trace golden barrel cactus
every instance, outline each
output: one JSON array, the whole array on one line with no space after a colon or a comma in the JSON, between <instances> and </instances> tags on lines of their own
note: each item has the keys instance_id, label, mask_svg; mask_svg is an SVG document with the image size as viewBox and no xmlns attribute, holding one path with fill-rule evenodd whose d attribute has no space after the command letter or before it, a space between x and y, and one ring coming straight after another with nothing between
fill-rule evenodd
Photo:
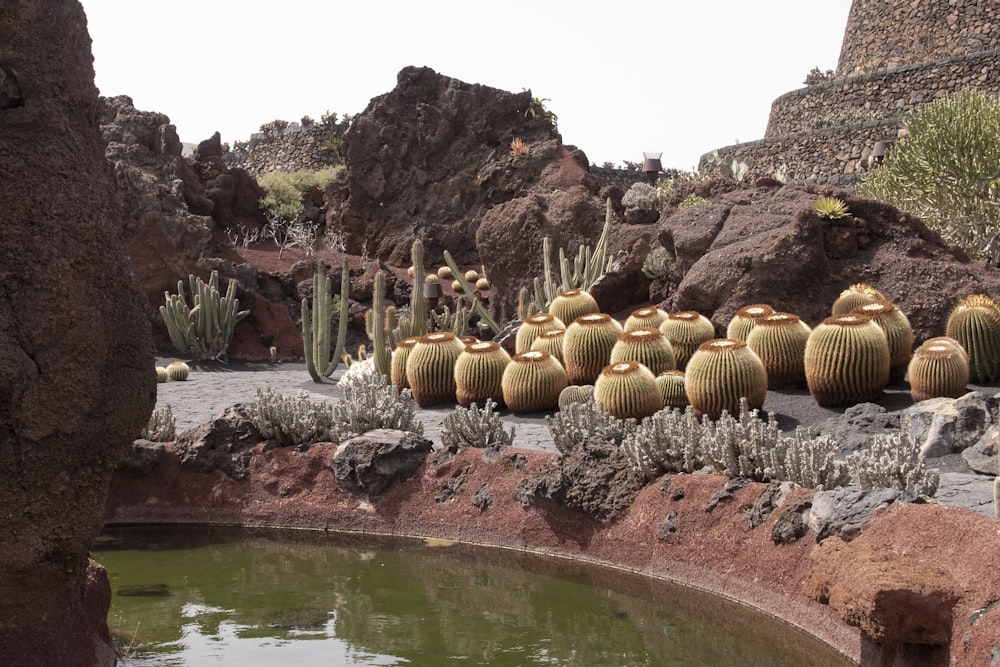
<instances>
[{"instance_id":1,"label":"golden barrel cactus","mask_svg":"<svg viewBox=\"0 0 1000 667\"><path fill-rule=\"evenodd\" d=\"M973 294L962 299L949 315L946 326L945 335L958 341L969 355L970 382L992 382L1000 378L1000 309L992 298L984 294Z\"/></svg>"},{"instance_id":2,"label":"golden barrel cactus","mask_svg":"<svg viewBox=\"0 0 1000 667\"><path fill-rule=\"evenodd\" d=\"M654 374L645 366L633 359L607 365L595 381L593 395L596 404L604 409L607 414L619 419L635 418L642 419L659 411L665 404Z\"/></svg>"},{"instance_id":3,"label":"golden barrel cactus","mask_svg":"<svg viewBox=\"0 0 1000 667\"><path fill-rule=\"evenodd\" d=\"M884 299L879 299L869 303L858 306L851 312L857 312L870 318L885 331L890 349L890 383L898 382L904 379L913 352L914 336L911 325L907 317L898 307Z\"/></svg>"},{"instance_id":4,"label":"golden barrel cactus","mask_svg":"<svg viewBox=\"0 0 1000 667\"><path fill-rule=\"evenodd\" d=\"M769 388L776 389L802 387L806 385L804 362L805 348L811 329L794 314L778 312L758 318L755 326L748 333L747 344L761 359L767 372Z\"/></svg>"},{"instance_id":5,"label":"golden barrel cactus","mask_svg":"<svg viewBox=\"0 0 1000 667\"><path fill-rule=\"evenodd\" d=\"M878 290L866 283L857 283L851 285L841 293L832 305L831 312L832 316L846 314L858 306L878 300L887 300L885 296Z\"/></svg>"},{"instance_id":6,"label":"golden barrel cactus","mask_svg":"<svg viewBox=\"0 0 1000 667\"><path fill-rule=\"evenodd\" d=\"M746 341L749 333L755 324L760 318L775 312L772 306L765 304L753 304L739 309L727 325L726 337L732 339Z\"/></svg>"},{"instance_id":7,"label":"golden barrel cactus","mask_svg":"<svg viewBox=\"0 0 1000 667\"><path fill-rule=\"evenodd\" d=\"M711 419L718 419L724 410L733 416L739 416L740 398L746 398L749 409L759 409L763 406L768 387L767 373L762 361L744 341L722 338L708 341L702 344L690 358L685 373L685 384L688 400L698 416L707 416Z\"/></svg>"},{"instance_id":8,"label":"golden barrel cactus","mask_svg":"<svg viewBox=\"0 0 1000 667\"><path fill-rule=\"evenodd\" d=\"M451 332L436 332L419 337L406 359L405 371L412 395L419 406L426 407L454 401L456 392L454 373L455 361L464 349L463 343Z\"/></svg>"},{"instance_id":9,"label":"golden barrel cactus","mask_svg":"<svg viewBox=\"0 0 1000 667\"><path fill-rule=\"evenodd\" d=\"M804 353L804 367L808 388L815 401L822 406L848 406L858 403L874 401L880 398L889 380L891 359L888 341L884 330L866 316L853 313L829 317L811 331Z\"/></svg>"},{"instance_id":10,"label":"golden barrel cactus","mask_svg":"<svg viewBox=\"0 0 1000 667\"><path fill-rule=\"evenodd\" d=\"M170 378L166 368L161 366L156 366L155 369L157 379L157 383L163 383L167 382Z\"/></svg>"},{"instance_id":11,"label":"golden barrel cactus","mask_svg":"<svg viewBox=\"0 0 1000 667\"><path fill-rule=\"evenodd\" d=\"M679 370L672 370L661 373L655 378L663 400L665 408L671 408L682 409L686 408L689 404L686 392L684 372Z\"/></svg>"},{"instance_id":12,"label":"golden barrel cactus","mask_svg":"<svg viewBox=\"0 0 1000 667\"><path fill-rule=\"evenodd\" d=\"M567 327L560 319L549 313L540 313L526 317L517 330L515 336L515 354L520 354L530 350L532 342L543 332L553 330L563 330Z\"/></svg>"},{"instance_id":13,"label":"golden barrel cactus","mask_svg":"<svg viewBox=\"0 0 1000 667\"><path fill-rule=\"evenodd\" d=\"M664 371L676 369L676 365L672 348L669 341L657 328L640 328L624 332L618 339L611 351L609 363L613 364L621 361L634 360L646 366L655 376Z\"/></svg>"},{"instance_id":14,"label":"golden barrel cactus","mask_svg":"<svg viewBox=\"0 0 1000 667\"><path fill-rule=\"evenodd\" d=\"M556 358L542 351L535 350L514 356L506 367L502 377L502 393L505 403L509 410L516 413L528 413L552 409L558 406L560 393L568 386L567 376L563 367Z\"/></svg>"},{"instance_id":15,"label":"golden barrel cactus","mask_svg":"<svg viewBox=\"0 0 1000 667\"><path fill-rule=\"evenodd\" d=\"M623 327L626 332L641 328L658 328L667 318L667 312L657 307L651 306L637 309L631 313L624 323Z\"/></svg>"},{"instance_id":16,"label":"golden barrel cactus","mask_svg":"<svg viewBox=\"0 0 1000 667\"><path fill-rule=\"evenodd\" d=\"M600 312L600 308L593 296L581 289L572 289L560 293L552 300L548 312L556 317L567 325L581 316Z\"/></svg>"},{"instance_id":17,"label":"golden barrel cactus","mask_svg":"<svg viewBox=\"0 0 1000 667\"><path fill-rule=\"evenodd\" d=\"M549 353L563 363L563 350L565 333L565 329L553 329L542 333L532 341L530 350L540 350Z\"/></svg>"},{"instance_id":18,"label":"golden barrel cactus","mask_svg":"<svg viewBox=\"0 0 1000 667\"><path fill-rule=\"evenodd\" d=\"M557 403L559 410L564 410L571 404L583 403L593 399L594 389L594 385L569 385L560 392Z\"/></svg>"},{"instance_id":19,"label":"golden barrel cactus","mask_svg":"<svg viewBox=\"0 0 1000 667\"><path fill-rule=\"evenodd\" d=\"M937 397L958 398L966 393L970 375L968 355L963 347L956 340L946 337L935 337L927 340L915 350L909 363L907 371L913 400L917 402Z\"/></svg>"},{"instance_id":20,"label":"golden barrel cactus","mask_svg":"<svg viewBox=\"0 0 1000 667\"><path fill-rule=\"evenodd\" d=\"M622 326L607 313L595 313L579 317L568 326L564 335L563 359L565 368L570 384L592 384L605 366L609 363L611 351L623 332Z\"/></svg>"},{"instance_id":21,"label":"golden barrel cactus","mask_svg":"<svg viewBox=\"0 0 1000 667\"><path fill-rule=\"evenodd\" d=\"M481 407L486 405L486 399L492 399L500 405L503 401L501 383L504 371L511 358L509 354L495 341L482 341L467 345L457 358L454 367L454 376L456 388L455 396L459 405L468 408L474 403Z\"/></svg>"},{"instance_id":22,"label":"golden barrel cactus","mask_svg":"<svg viewBox=\"0 0 1000 667\"><path fill-rule=\"evenodd\" d=\"M184 361L173 361L166 366L166 371L170 381L184 381L188 379L190 372L189 366Z\"/></svg>"},{"instance_id":23,"label":"golden barrel cactus","mask_svg":"<svg viewBox=\"0 0 1000 667\"><path fill-rule=\"evenodd\" d=\"M400 390L409 388L409 383L406 376L406 365L407 359L411 351L418 341L418 337L407 337L398 342L392 353L390 361L390 382Z\"/></svg>"},{"instance_id":24,"label":"golden barrel cactus","mask_svg":"<svg viewBox=\"0 0 1000 667\"><path fill-rule=\"evenodd\" d=\"M688 360L701 344L715 338L715 327L709 319L694 310L669 313L667 319L660 325L659 329L669 341L673 350L677 369L684 370Z\"/></svg>"}]
</instances>

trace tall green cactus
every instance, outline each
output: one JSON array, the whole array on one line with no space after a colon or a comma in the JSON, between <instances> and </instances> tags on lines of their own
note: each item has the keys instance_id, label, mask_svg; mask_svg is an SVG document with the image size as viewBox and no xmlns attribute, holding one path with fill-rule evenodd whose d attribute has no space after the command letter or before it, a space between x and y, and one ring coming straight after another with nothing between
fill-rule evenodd
<instances>
[{"instance_id":1,"label":"tall green cactus","mask_svg":"<svg viewBox=\"0 0 1000 667\"><path fill-rule=\"evenodd\" d=\"M313 293L311 310L308 298L303 298L301 303L303 347L308 372L315 382L322 382L324 377L329 377L335 371L343 355L349 315L349 297L350 281L348 261L345 256L342 266L338 333L334 350L331 354L331 312L333 300L331 294L325 265L320 261L313 277Z\"/></svg>"},{"instance_id":2,"label":"tall green cactus","mask_svg":"<svg viewBox=\"0 0 1000 667\"><path fill-rule=\"evenodd\" d=\"M249 310L239 311L239 300L236 296L236 281L230 281L224 298L218 290L219 276L218 271L212 271L209 282L205 282L193 274L189 274L189 284L194 306L190 308L185 300L183 281L178 281L178 294L164 292L165 304L158 309L174 346L181 354L198 359L215 359L224 358L236 324L249 314Z\"/></svg>"},{"instance_id":3,"label":"tall green cactus","mask_svg":"<svg viewBox=\"0 0 1000 667\"><path fill-rule=\"evenodd\" d=\"M391 351L388 346L385 327L386 308L385 301L385 273L379 270L375 277L373 296L373 302L374 322L372 338L375 367L380 374L389 377L391 373Z\"/></svg>"},{"instance_id":4,"label":"tall green cactus","mask_svg":"<svg viewBox=\"0 0 1000 667\"><path fill-rule=\"evenodd\" d=\"M421 239L415 239L411 247L411 260L414 271L414 278L410 307L412 323L410 332L407 337L411 336L415 337L425 335L428 331L428 312L426 298L423 291L424 267L424 247Z\"/></svg>"}]
</instances>

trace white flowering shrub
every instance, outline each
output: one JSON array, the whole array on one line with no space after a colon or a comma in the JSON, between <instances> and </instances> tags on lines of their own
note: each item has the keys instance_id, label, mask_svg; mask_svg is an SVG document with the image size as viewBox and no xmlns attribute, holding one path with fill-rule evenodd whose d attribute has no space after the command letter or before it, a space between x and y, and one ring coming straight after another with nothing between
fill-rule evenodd
<instances>
[{"instance_id":1,"label":"white flowering shrub","mask_svg":"<svg viewBox=\"0 0 1000 667\"><path fill-rule=\"evenodd\" d=\"M919 445L914 442L910 434L909 418L904 416L899 433L890 435L873 435L869 449L850 455L847 460L847 465L855 482L864 490L883 488L900 490L916 495L931 497L935 494L939 483L939 475L928 469L920 453Z\"/></svg>"},{"instance_id":2,"label":"white flowering shrub","mask_svg":"<svg viewBox=\"0 0 1000 667\"><path fill-rule=\"evenodd\" d=\"M176 436L176 420L169 405L167 407L159 409L153 411L147 424L144 428L140 435L140 438L154 442L171 442L175 440Z\"/></svg>"},{"instance_id":3,"label":"white flowering shrub","mask_svg":"<svg viewBox=\"0 0 1000 667\"><path fill-rule=\"evenodd\" d=\"M497 404L487 397L484 408L479 408L475 402L468 408L457 406L453 412L445 417L442 427L441 440L445 448L453 451L467 447L501 449L508 447L512 444L515 431L513 426L506 432L500 413L495 411Z\"/></svg>"},{"instance_id":4,"label":"white flowering shrub","mask_svg":"<svg viewBox=\"0 0 1000 667\"><path fill-rule=\"evenodd\" d=\"M329 402L313 402L305 391L294 397L288 397L277 392L270 388L257 389L256 397L244 404L243 409L247 417L263 437L282 446L299 446L329 440L328 436L333 420L333 414Z\"/></svg>"},{"instance_id":5,"label":"white flowering shrub","mask_svg":"<svg viewBox=\"0 0 1000 667\"><path fill-rule=\"evenodd\" d=\"M637 421L632 418L621 420L609 415L591 399L568 405L554 415L545 417L545 421L558 451L564 454L588 441L593 440L620 445L637 425Z\"/></svg>"},{"instance_id":6,"label":"white flowering shrub","mask_svg":"<svg viewBox=\"0 0 1000 667\"><path fill-rule=\"evenodd\" d=\"M659 210L659 196L657 188L650 185L644 182L635 182L623 196L621 202L626 209Z\"/></svg>"}]
</instances>

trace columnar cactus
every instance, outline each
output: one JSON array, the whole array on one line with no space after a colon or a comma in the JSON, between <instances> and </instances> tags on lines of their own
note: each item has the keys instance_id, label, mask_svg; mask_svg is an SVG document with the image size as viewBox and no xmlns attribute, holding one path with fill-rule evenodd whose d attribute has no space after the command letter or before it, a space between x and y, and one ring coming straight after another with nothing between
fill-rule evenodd
<instances>
[{"instance_id":1,"label":"columnar cactus","mask_svg":"<svg viewBox=\"0 0 1000 667\"><path fill-rule=\"evenodd\" d=\"M455 361L454 374L457 402L463 407L469 408L472 403L483 406L489 398L500 405L503 401L502 382L503 372L512 357L497 343L490 340L468 344Z\"/></svg>"},{"instance_id":2,"label":"columnar cactus","mask_svg":"<svg viewBox=\"0 0 1000 667\"><path fill-rule=\"evenodd\" d=\"M183 281L178 281L178 293L174 295L164 291L165 304L158 309L174 347L182 354L190 358L205 359L215 359L224 358L236 324L249 314L248 310L239 311L239 300L236 296L236 281L230 281L224 298L218 290L219 278L218 271L212 271L208 284L193 274L189 274L189 284L194 306L189 308L185 299Z\"/></svg>"},{"instance_id":3,"label":"columnar cactus","mask_svg":"<svg viewBox=\"0 0 1000 667\"><path fill-rule=\"evenodd\" d=\"M410 335L414 337L425 335L428 331L429 318L426 299L424 295L423 285L418 280L414 280L411 295L411 308L412 322ZM414 276L424 276L424 247L421 239L415 239L411 247L411 258Z\"/></svg>"},{"instance_id":4,"label":"columnar cactus","mask_svg":"<svg viewBox=\"0 0 1000 667\"><path fill-rule=\"evenodd\" d=\"M726 337L732 339L746 341L749 333L759 319L764 316L769 315L775 312L772 306L765 304L754 304L740 308L727 325Z\"/></svg>"},{"instance_id":5,"label":"columnar cactus","mask_svg":"<svg viewBox=\"0 0 1000 667\"><path fill-rule=\"evenodd\" d=\"M890 372L890 354L888 340L883 329L868 318L855 312L842 315L828 317L811 332L804 353L804 367L809 392L820 406L845 406L878 400L888 383Z\"/></svg>"},{"instance_id":6,"label":"columnar cactus","mask_svg":"<svg viewBox=\"0 0 1000 667\"><path fill-rule=\"evenodd\" d=\"M555 297L550 304L548 312L568 325L581 316L600 312L600 308L595 299L587 292L581 289L571 289L562 292Z\"/></svg>"},{"instance_id":7,"label":"columnar cactus","mask_svg":"<svg viewBox=\"0 0 1000 667\"><path fill-rule=\"evenodd\" d=\"M654 306L650 306L637 309L631 313L624 323L623 327L626 332L641 328L658 328L667 318L667 312Z\"/></svg>"},{"instance_id":8,"label":"columnar cactus","mask_svg":"<svg viewBox=\"0 0 1000 667\"><path fill-rule=\"evenodd\" d=\"M388 377L391 369L391 351L388 344L385 327L386 308L385 301L385 273L379 270L375 277L373 292L373 332L371 337L373 345L373 355L377 372Z\"/></svg>"},{"instance_id":9,"label":"columnar cactus","mask_svg":"<svg viewBox=\"0 0 1000 667\"><path fill-rule=\"evenodd\" d=\"M970 375L968 354L956 340L946 337L935 337L927 340L914 351L908 366L908 376L913 400L917 402L937 397L958 398L966 393Z\"/></svg>"},{"instance_id":10,"label":"columnar cactus","mask_svg":"<svg viewBox=\"0 0 1000 667\"><path fill-rule=\"evenodd\" d=\"M664 371L677 369L671 344L657 328L641 328L630 331L625 331L619 338L612 349L609 359L609 363L613 364L621 361L634 360L647 367L655 376Z\"/></svg>"},{"instance_id":11,"label":"columnar cactus","mask_svg":"<svg viewBox=\"0 0 1000 667\"><path fill-rule=\"evenodd\" d=\"M760 358L767 372L769 389L776 389L802 387L807 386L804 367L804 353L811 329L794 314L777 312L759 318L747 337L746 343Z\"/></svg>"},{"instance_id":12,"label":"columnar cactus","mask_svg":"<svg viewBox=\"0 0 1000 667\"><path fill-rule=\"evenodd\" d=\"M890 353L890 383L898 382L903 380L913 352L914 336L911 325L906 315L893 304L886 300L880 299L869 303L858 306L851 312L857 312L870 318L885 331L889 345Z\"/></svg>"},{"instance_id":13,"label":"columnar cactus","mask_svg":"<svg viewBox=\"0 0 1000 667\"><path fill-rule=\"evenodd\" d=\"M405 372L414 399L420 407L426 407L454 401L456 393L454 374L455 361L464 349L464 345L451 332L436 332L419 337L406 359Z\"/></svg>"},{"instance_id":14,"label":"columnar cactus","mask_svg":"<svg viewBox=\"0 0 1000 667\"><path fill-rule=\"evenodd\" d=\"M406 374L406 364L408 356L418 341L418 337L408 337L400 341L392 352L390 368L390 382L400 390L409 388L409 383Z\"/></svg>"},{"instance_id":15,"label":"columnar cactus","mask_svg":"<svg viewBox=\"0 0 1000 667\"><path fill-rule=\"evenodd\" d=\"M332 298L325 266L321 261L313 277L312 309L308 297L301 300L303 348L307 371L315 382L322 382L323 377L329 377L339 365L344 352L349 314L349 299L350 279L348 262L346 256L342 262L339 319L336 343L331 351Z\"/></svg>"},{"instance_id":16,"label":"columnar cactus","mask_svg":"<svg viewBox=\"0 0 1000 667\"><path fill-rule=\"evenodd\" d=\"M683 371L675 370L672 370L661 373L655 378L662 397L665 408L671 408L682 409L686 408L689 404L686 392L685 381L685 375Z\"/></svg>"},{"instance_id":17,"label":"columnar cactus","mask_svg":"<svg viewBox=\"0 0 1000 667\"><path fill-rule=\"evenodd\" d=\"M526 317L518 328L515 337L515 354L519 354L530 350L533 341L543 332L553 330L563 330L566 328L564 323L560 319L549 313L540 313Z\"/></svg>"},{"instance_id":18,"label":"columnar cactus","mask_svg":"<svg viewBox=\"0 0 1000 667\"><path fill-rule=\"evenodd\" d=\"M566 371L556 358L542 351L534 350L514 356L504 370L502 381L502 390L504 401L508 408L514 413L528 413L557 408L560 394L568 385Z\"/></svg>"},{"instance_id":19,"label":"columnar cactus","mask_svg":"<svg viewBox=\"0 0 1000 667\"><path fill-rule=\"evenodd\" d=\"M579 317L568 326L564 335L563 357L566 371L570 384L592 384L605 366L609 363L611 351L623 331L622 326L607 313L595 313Z\"/></svg>"},{"instance_id":20,"label":"columnar cactus","mask_svg":"<svg viewBox=\"0 0 1000 667\"><path fill-rule=\"evenodd\" d=\"M563 364L563 354L565 333L566 329L554 329L544 332L534 339L531 345L531 350L538 350L546 352L557 358Z\"/></svg>"},{"instance_id":21,"label":"columnar cactus","mask_svg":"<svg viewBox=\"0 0 1000 667\"><path fill-rule=\"evenodd\" d=\"M606 365L594 383L594 401L610 415L619 419L633 418L640 420L657 412L664 407L663 397L657 384L655 375L644 365L634 360L629 360Z\"/></svg>"},{"instance_id":22,"label":"columnar cactus","mask_svg":"<svg viewBox=\"0 0 1000 667\"><path fill-rule=\"evenodd\" d=\"M188 379L190 371L189 365L182 361L173 361L167 365L166 370L169 380L174 381L184 381Z\"/></svg>"},{"instance_id":23,"label":"columnar cactus","mask_svg":"<svg viewBox=\"0 0 1000 667\"><path fill-rule=\"evenodd\" d=\"M843 290L839 296L834 302L831 309L831 315L835 316L839 315L846 314L858 306L878 300L887 300L885 296L879 291L867 283L856 283Z\"/></svg>"},{"instance_id":24,"label":"columnar cactus","mask_svg":"<svg viewBox=\"0 0 1000 667\"><path fill-rule=\"evenodd\" d=\"M970 382L992 382L1000 378L1000 309L992 298L984 294L975 294L963 298L949 315L946 326L946 336L957 340L969 354Z\"/></svg>"},{"instance_id":25,"label":"columnar cactus","mask_svg":"<svg viewBox=\"0 0 1000 667\"><path fill-rule=\"evenodd\" d=\"M715 338L715 327L709 319L695 311L682 311L669 313L667 318L658 328L669 341L673 350L677 369L684 370L688 360L701 344Z\"/></svg>"},{"instance_id":26,"label":"columnar cactus","mask_svg":"<svg viewBox=\"0 0 1000 667\"><path fill-rule=\"evenodd\" d=\"M762 361L744 341L722 338L708 341L699 346L688 362L685 374L685 386L688 399L698 417L707 416L711 419L718 419L724 411L733 416L739 415L741 399L746 399L749 410L762 409L768 386L767 373Z\"/></svg>"}]
</instances>

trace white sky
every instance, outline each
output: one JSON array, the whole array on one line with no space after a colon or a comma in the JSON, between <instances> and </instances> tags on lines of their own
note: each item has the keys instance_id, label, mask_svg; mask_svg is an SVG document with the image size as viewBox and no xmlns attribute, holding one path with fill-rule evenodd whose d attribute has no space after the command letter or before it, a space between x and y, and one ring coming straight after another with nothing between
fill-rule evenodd
<instances>
[{"instance_id":1,"label":"white sky","mask_svg":"<svg viewBox=\"0 0 1000 667\"><path fill-rule=\"evenodd\" d=\"M772 100L800 87L810 68L835 69L852 0L632 0L628 2L433 0L284 0L280 2L236 0L83 0L93 44L97 85L102 96L129 95L138 110L164 112L176 126L182 141L196 143L219 131L224 142L248 139L262 124L277 119L297 121L305 114L318 120L326 111L355 114L363 110L371 99L394 89L398 71L407 65L428 66L445 76L515 92L528 88L556 114L563 141L583 149L591 163L641 161L643 151L662 151L664 167L692 169L702 154L723 146L763 138Z\"/></svg>"}]
</instances>

